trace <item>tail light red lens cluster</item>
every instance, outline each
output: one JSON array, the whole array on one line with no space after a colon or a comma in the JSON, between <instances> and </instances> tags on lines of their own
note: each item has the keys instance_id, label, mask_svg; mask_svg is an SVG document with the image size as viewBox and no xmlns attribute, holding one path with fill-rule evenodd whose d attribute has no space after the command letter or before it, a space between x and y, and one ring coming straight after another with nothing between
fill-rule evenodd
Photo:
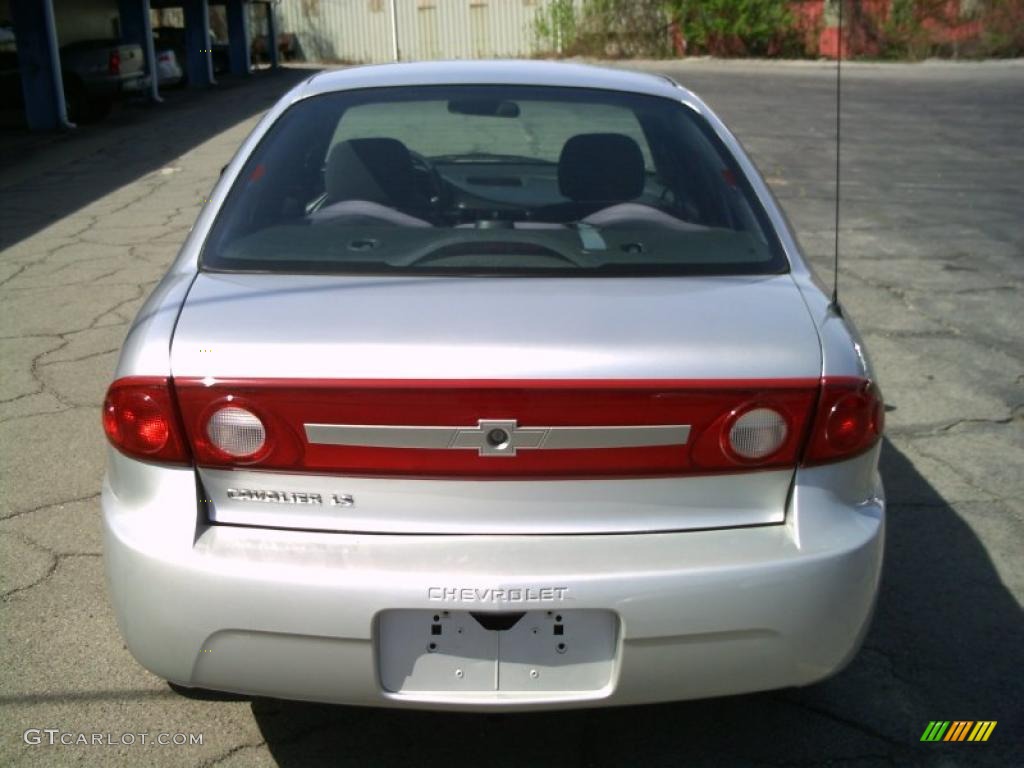
<instances>
[{"instance_id":1,"label":"tail light red lens cluster","mask_svg":"<svg viewBox=\"0 0 1024 768\"><path fill-rule=\"evenodd\" d=\"M220 381L211 385L195 379L176 379L175 386L189 440L198 464L212 467L249 466L259 469L394 476L498 477L578 477L672 475L741 470L749 466L778 467L795 465L817 394L818 380L789 380L770 382L564 381ZM634 447L539 450L519 450L514 457L482 455L475 449L374 447L312 443L306 439L305 425L375 425L391 427L475 427L479 419L514 419L520 427L689 425L690 437L686 444ZM763 437L751 439L761 451L742 460L722 449L722 435L733 429L754 405L774 408L786 427L772 433L770 446ZM245 412L265 430L265 446L256 453L239 456L219 443L210 424L229 409Z\"/></svg>"},{"instance_id":2,"label":"tail light red lens cluster","mask_svg":"<svg viewBox=\"0 0 1024 768\"><path fill-rule=\"evenodd\" d=\"M110 52L108 60L108 73L112 75L116 75L120 74L121 66L121 56L119 51L115 49Z\"/></svg>"},{"instance_id":3,"label":"tail light red lens cluster","mask_svg":"<svg viewBox=\"0 0 1024 768\"><path fill-rule=\"evenodd\" d=\"M107 437L114 446L127 455L156 462L177 463L189 463L191 458L179 421L172 392L167 379L162 377L130 377L115 381L108 390L103 407L102 422Z\"/></svg>"},{"instance_id":4,"label":"tail light red lens cluster","mask_svg":"<svg viewBox=\"0 0 1024 768\"><path fill-rule=\"evenodd\" d=\"M884 404L877 386L871 381L849 377L836 377L823 380L814 424L804 457L804 463L808 465L827 463L844 459L857 455L871 448L880 438L884 430Z\"/></svg>"},{"instance_id":5,"label":"tail light red lens cluster","mask_svg":"<svg viewBox=\"0 0 1024 768\"><path fill-rule=\"evenodd\" d=\"M175 379L172 391L166 379L126 378L112 384L104 409L104 425L111 442L125 454L155 461L184 462L193 456L199 466L391 476L566 477L682 475L788 467L837 461L865 451L877 442L882 430L882 402L871 382L853 378L735 381L425 381L225 380ZM688 425L691 431L686 444L636 447L521 450L514 456L491 457L468 449L403 448L318 444L306 440L306 424L471 427L480 419L515 419L521 427Z\"/></svg>"}]
</instances>

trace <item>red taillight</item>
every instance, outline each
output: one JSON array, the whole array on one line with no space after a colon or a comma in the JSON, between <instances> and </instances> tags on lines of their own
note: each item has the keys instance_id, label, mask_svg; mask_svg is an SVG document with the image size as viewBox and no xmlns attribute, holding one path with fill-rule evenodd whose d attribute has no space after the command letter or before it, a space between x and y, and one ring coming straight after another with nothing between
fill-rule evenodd
<instances>
[{"instance_id":1,"label":"red taillight","mask_svg":"<svg viewBox=\"0 0 1024 768\"><path fill-rule=\"evenodd\" d=\"M873 447L880 438L884 428L884 406L878 387L872 381L847 377L836 377L824 379L813 428L803 463L809 465L838 461L858 455Z\"/></svg>"},{"instance_id":2,"label":"red taillight","mask_svg":"<svg viewBox=\"0 0 1024 768\"><path fill-rule=\"evenodd\" d=\"M104 404L102 418L104 430L112 445L126 455L151 461L173 463L188 463L191 457L179 428L175 405L168 380L160 377L127 377L115 381L108 390Z\"/></svg>"},{"instance_id":3,"label":"red taillight","mask_svg":"<svg viewBox=\"0 0 1024 768\"><path fill-rule=\"evenodd\" d=\"M875 445L883 430L883 402L873 382L851 377L818 379L719 381L330 381L176 379L175 392L196 463L214 467L248 466L268 470L402 476L546 477L610 477L703 474L795 467L803 450L803 464L810 465L838 461L858 455ZM514 419L519 427L689 425L689 440L679 444L644 447L577 448L519 451L515 456L496 458L470 450L364 446L310 442L305 425L377 425L385 427L474 426L479 419ZM171 452L174 445L182 445L173 420L156 417L162 391L143 388L124 400L134 416L104 419L111 440L123 450ZM168 445L159 448L166 424Z\"/></svg>"},{"instance_id":4,"label":"red taillight","mask_svg":"<svg viewBox=\"0 0 1024 768\"><path fill-rule=\"evenodd\" d=\"M441 381L210 380L177 378L174 388L197 465L216 467L246 466L256 469L365 475L481 477L625 477L703 474L795 467L821 386L819 379L692 381L651 380ZM553 427L688 425L689 440L669 445L531 450L525 447L513 456L494 457L467 449L360 446L309 441L305 425L362 425L388 427L475 427L480 419L510 419L522 428Z\"/></svg>"},{"instance_id":5,"label":"red taillight","mask_svg":"<svg viewBox=\"0 0 1024 768\"><path fill-rule=\"evenodd\" d=\"M120 52L115 49L110 52L108 60L108 73L112 75L116 75L120 74L121 60Z\"/></svg>"}]
</instances>

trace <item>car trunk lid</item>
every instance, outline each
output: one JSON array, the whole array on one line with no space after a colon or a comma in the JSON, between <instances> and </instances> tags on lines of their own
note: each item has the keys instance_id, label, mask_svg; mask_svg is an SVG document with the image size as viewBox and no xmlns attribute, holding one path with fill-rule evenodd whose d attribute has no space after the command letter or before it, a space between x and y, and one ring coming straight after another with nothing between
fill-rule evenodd
<instances>
[{"instance_id":1,"label":"car trunk lid","mask_svg":"<svg viewBox=\"0 0 1024 768\"><path fill-rule=\"evenodd\" d=\"M816 396L821 363L817 335L790 277L610 279L329 277L205 274L199 275L181 313L172 348L172 369L187 432L192 443L211 518L219 522L333 530L439 533L583 533L674 530L781 522L797 456ZM790 425L784 448L757 466L722 460L722 427L737 409L767 401L785 413ZM209 440L209 416L224 407L241 408L262 419L269 449L241 461L224 454Z\"/></svg>"}]
</instances>

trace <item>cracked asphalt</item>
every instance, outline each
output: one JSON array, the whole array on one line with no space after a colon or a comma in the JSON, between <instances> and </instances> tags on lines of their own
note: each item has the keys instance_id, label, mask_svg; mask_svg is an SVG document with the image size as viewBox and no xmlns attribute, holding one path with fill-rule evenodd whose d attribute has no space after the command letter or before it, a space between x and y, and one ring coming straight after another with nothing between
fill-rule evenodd
<instances>
[{"instance_id":1,"label":"cracked asphalt","mask_svg":"<svg viewBox=\"0 0 1024 768\"><path fill-rule=\"evenodd\" d=\"M225 696L185 698L139 667L123 647L104 593L98 498L105 455L98 410L128 323L177 250L222 167L262 111L309 71L287 70L201 94L179 94L158 110L125 109L103 125L51 140L0 135L0 393L0 765L512 765L603 766L1022 765L1024 677L1024 301L1024 234L1021 180L1024 175L1024 64L849 65L844 75L841 295L864 335L890 408L882 466L890 502L886 569L874 625L860 655L840 675L810 688L672 705L548 714L483 716L367 710ZM830 65L702 62L631 64L672 74L706 98L745 143L782 202L823 279L831 276L834 146L834 74ZM192 746L31 746L21 736L28 727L75 733L203 733L203 744ZM930 719L999 721L986 744L921 744L918 739Z\"/></svg>"}]
</instances>

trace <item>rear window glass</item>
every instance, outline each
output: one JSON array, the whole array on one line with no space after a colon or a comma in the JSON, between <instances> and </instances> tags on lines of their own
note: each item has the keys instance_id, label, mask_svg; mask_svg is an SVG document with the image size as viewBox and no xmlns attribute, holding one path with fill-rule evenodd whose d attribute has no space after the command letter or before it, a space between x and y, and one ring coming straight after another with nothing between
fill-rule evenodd
<instances>
[{"instance_id":1,"label":"rear window glass","mask_svg":"<svg viewBox=\"0 0 1024 768\"><path fill-rule=\"evenodd\" d=\"M214 223L203 250L202 267L207 270L353 274L461 274L554 275L761 274L782 272L788 267L764 211L732 157L700 116L683 104L664 98L590 89L505 86L432 86L341 91L299 101L279 118L247 160Z\"/></svg>"}]
</instances>

